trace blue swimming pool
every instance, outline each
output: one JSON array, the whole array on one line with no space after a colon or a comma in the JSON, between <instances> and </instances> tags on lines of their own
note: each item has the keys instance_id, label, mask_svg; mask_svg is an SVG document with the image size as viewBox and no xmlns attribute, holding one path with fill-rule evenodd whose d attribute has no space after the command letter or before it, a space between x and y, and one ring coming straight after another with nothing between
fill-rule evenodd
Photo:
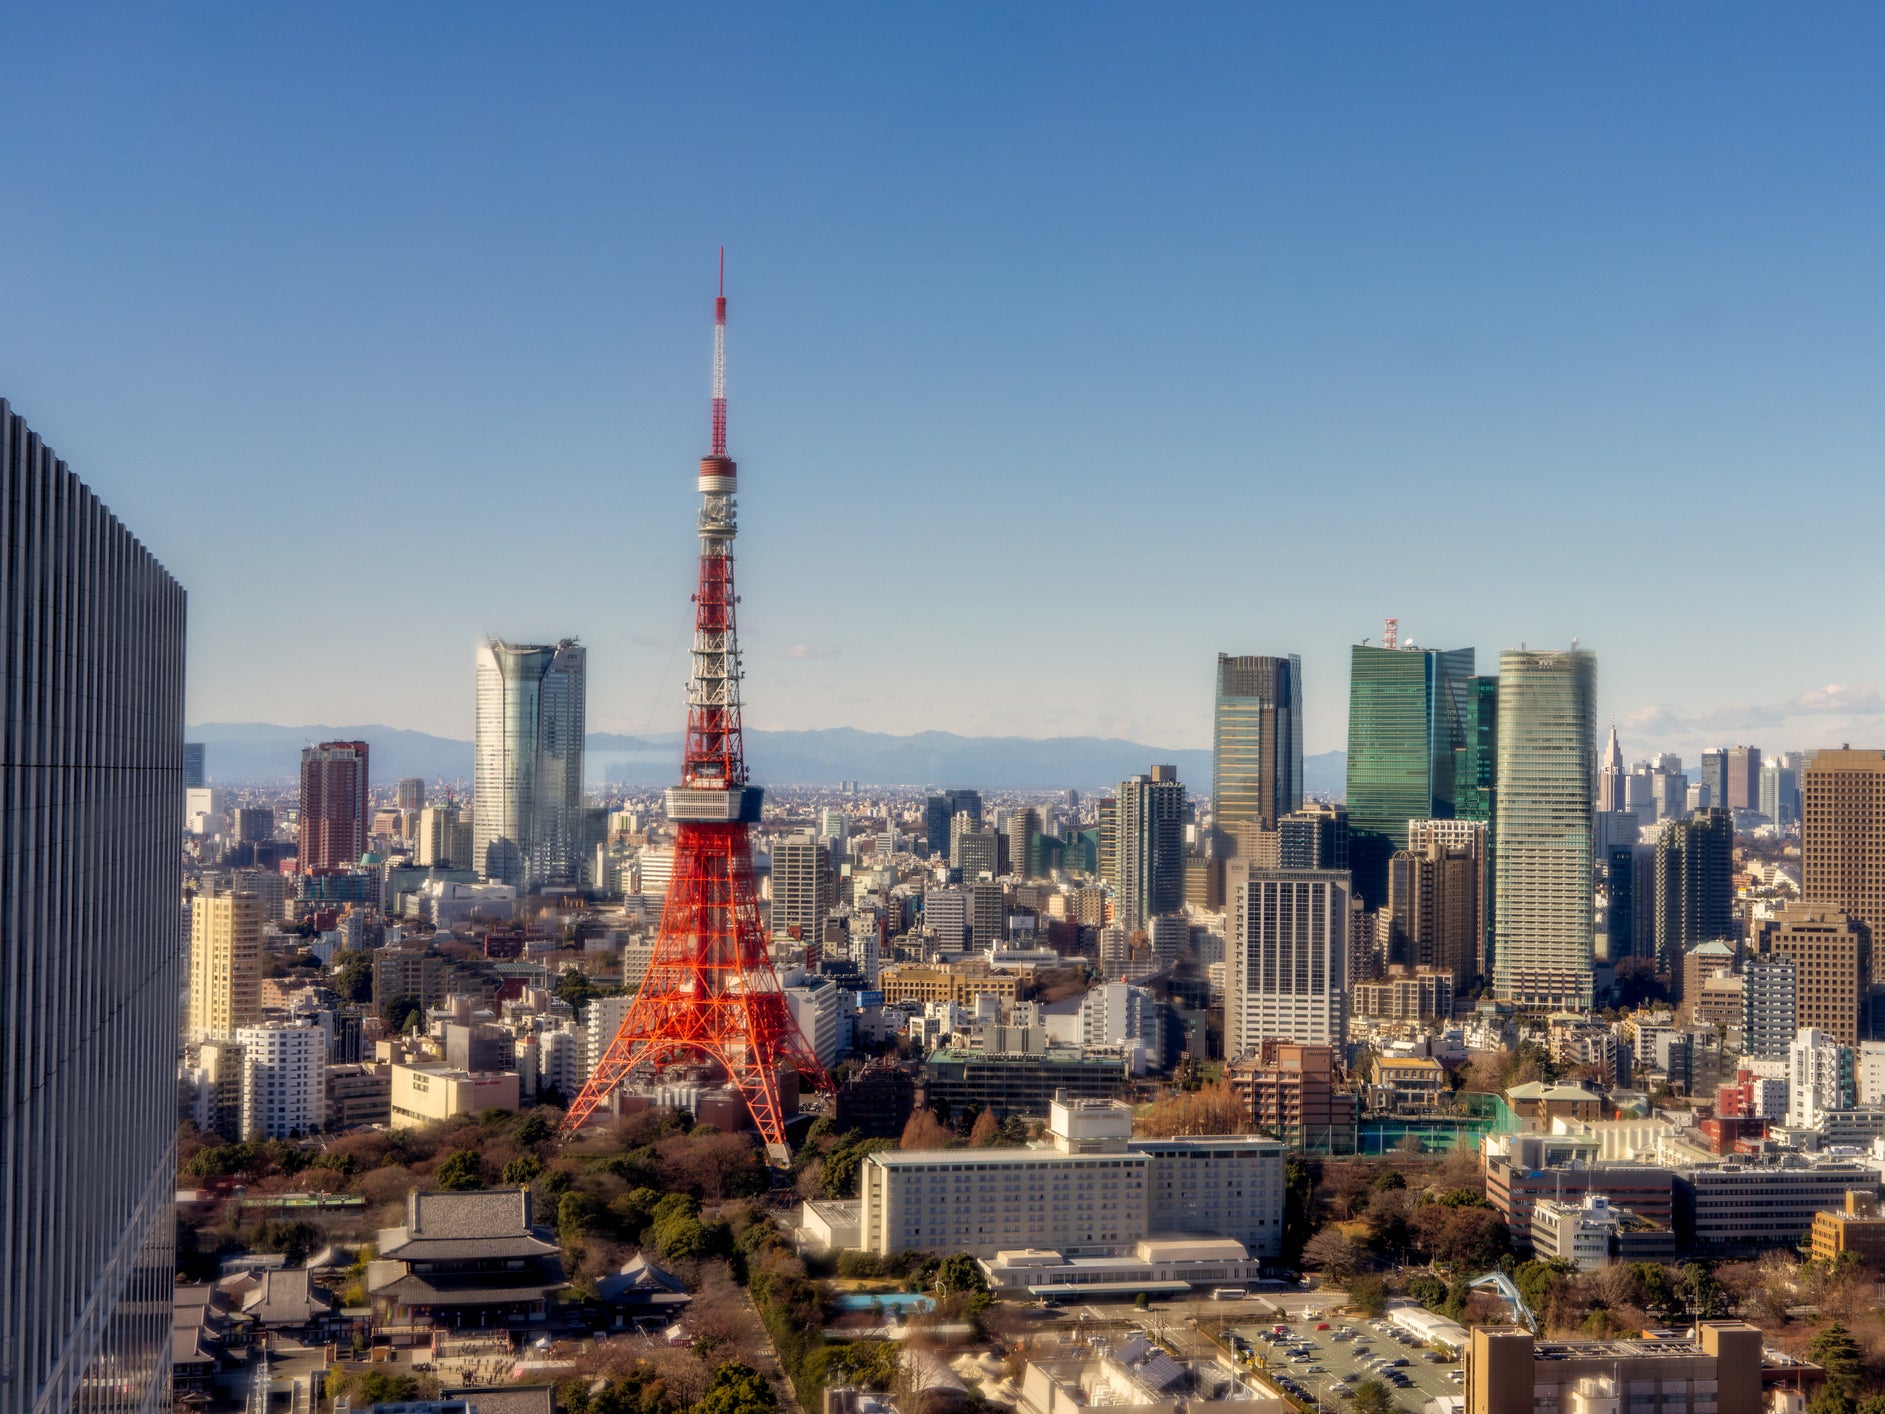
<instances>
[{"instance_id":1,"label":"blue swimming pool","mask_svg":"<svg viewBox=\"0 0 1885 1414\"><path fill-rule=\"evenodd\" d=\"M869 1311L877 1309L905 1314L921 1314L932 1310L934 1303L931 1297L918 1293L902 1292L884 1292L880 1293L848 1293L838 1297L836 1303L841 1310L850 1312Z\"/></svg>"}]
</instances>

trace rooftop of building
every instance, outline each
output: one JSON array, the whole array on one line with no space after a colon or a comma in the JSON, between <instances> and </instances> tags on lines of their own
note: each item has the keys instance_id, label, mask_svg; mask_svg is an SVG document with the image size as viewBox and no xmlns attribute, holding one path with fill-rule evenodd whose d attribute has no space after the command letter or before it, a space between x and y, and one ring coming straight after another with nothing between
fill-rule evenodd
<instances>
[{"instance_id":1,"label":"rooftop of building","mask_svg":"<svg viewBox=\"0 0 1885 1414\"><path fill-rule=\"evenodd\" d=\"M965 1062L980 1065L1031 1065L1045 1062L1056 1065L1102 1067L1115 1071L1120 1070L1122 1062L1118 1056L1091 1056L1080 1047L1054 1047L1043 1052L1024 1054L969 1051L952 1048L939 1048L931 1053L929 1060L933 1063L952 1063Z\"/></svg>"},{"instance_id":2,"label":"rooftop of building","mask_svg":"<svg viewBox=\"0 0 1885 1414\"><path fill-rule=\"evenodd\" d=\"M381 1258L399 1261L444 1261L492 1258L524 1258L556 1254L558 1248L543 1229L532 1225L530 1199L527 1189L515 1188L468 1192L414 1192L408 1195L406 1225L382 1230L378 1239Z\"/></svg>"},{"instance_id":3,"label":"rooftop of building","mask_svg":"<svg viewBox=\"0 0 1885 1414\"><path fill-rule=\"evenodd\" d=\"M1509 1087L1505 1093L1508 1100L1533 1100L1601 1103L1602 1096L1581 1086L1570 1084L1550 1084L1535 1081Z\"/></svg>"}]
</instances>

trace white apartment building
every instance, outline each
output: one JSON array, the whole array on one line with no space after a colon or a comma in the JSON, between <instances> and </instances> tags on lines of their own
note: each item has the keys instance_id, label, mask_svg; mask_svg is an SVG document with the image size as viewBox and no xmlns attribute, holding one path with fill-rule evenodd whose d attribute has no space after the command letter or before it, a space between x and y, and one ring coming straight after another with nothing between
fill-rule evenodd
<instances>
[{"instance_id":1,"label":"white apartment building","mask_svg":"<svg viewBox=\"0 0 1885 1414\"><path fill-rule=\"evenodd\" d=\"M327 1032L306 1022L294 1024L277 1023L239 1028L234 1039L242 1049L241 1127L242 1135L275 1138L309 1134L321 1130L326 1118L326 1082Z\"/></svg>"},{"instance_id":2,"label":"white apartment building","mask_svg":"<svg viewBox=\"0 0 1885 1414\"><path fill-rule=\"evenodd\" d=\"M634 1001L632 994L610 997L592 998L588 1001L583 1019L582 1078L578 1091L585 1084L618 1032ZM575 1092L565 1092L573 1096Z\"/></svg>"},{"instance_id":3,"label":"white apartment building","mask_svg":"<svg viewBox=\"0 0 1885 1414\"><path fill-rule=\"evenodd\" d=\"M842 999L841 991L830 979L820 976L802 976L798 981L784 987L785 999L798 1029L822 1066L828 1069L836 1063L841 1039L839 1017Z\"/></svg>"},{"instance_id":4,"label":"white apartment building","mask_svg":"<svg viewBox=\"0 0 1885 1414\"><path fill-rule=\"evenodd\" d=\"M1788 1049L1789 1095L1787 1122L1790 1127L1811 1128L1817 1123L1822 1111L1853 1109L1856 1089L1853 1051L1825 1032L1810 1027L1800 1029Z\"/></svg>"},{"instance_id":5,"label":"white apartment building","mask_svg":"<svg viewBox=\"0 0 1885 1414\"><path fill-rule=\"evenodd\" d=\"M869 1155L862 1172L859 1245L885 1256L908 1250L965 1251L981 1259L1025 1248L1054 1250L1071 1257L1124 1255L1148 1237L1178 1234L1236 1239L1255 1259L1279 1254L1283 1213L1283 1147L1275 1140L1238 1136L1150 1141L1130 1139L1131 1109L1118 1101L1053 1101L1046 1147L882 1152Z\"/></svg>"},{"instance_id":6,"label":"white apartment building","mask_svg":"<svg viewBox=\"0 0 1885 1414\"><path fill-rule=\"evenodd\" d=\"M971 914L970 894L965 890L946 888L927 890L923 896L924 923L935 937L939 948L945 951L959 951L967 945Z\"/></svg>"},{"instance_id":7,"label":"white apartment building","mask_svg":"<svg viewBox=\"0 0 1885 1414\"><path fill-rule=\"evenodd\" d=\"M1611 1261L1611 1240L1621 1221L1621 1213L1602 1193L1588 1193L1580 1201L1538 1200L1534 1206L1531 1221L1531 1232L1534 1254L1540 1260L1556 1259L1570 1262L1582 1271L1595 1271Z\"/></svg>"},{"instance_id":8,"label":"white apartment building","mask_svg":"<svg viewBox=\"0 0 1885 1414\"><path fill-rule=\"evenodd\" d=\"M567 1100L573 1100L580 1092L587 1079L588 1072L584 1066L585 1036L573 1022L563 1022L538 1032L539 1054L539 1086L546 1088L556 1088Z\"/></svg>"},{"instance_id":9,"label":"white apartment building","mask_svg":"<svg viewBox=\"0 0 1885 1414\"><path fill-rule=\"evenodd\" d=\"M1347 968L1351 878L1347 872L1255 868L1233 859L1226 870L1227 943L1225 1048L1228 1056L1244 1055L1268 1038L1341 1047L1347 1043L1348 997Z\"/></svg>"},{"instance_id":10,"label":"white apartment building","mask_svg":"<svg viewBox=\"0 0 1885 1414\"><path fill-rule=\"evenodd\" d=\"M1142 1044L1155 1065L1162 1062L1164 1042L1164 1012L1159 1002L1144 987L1115 982L1091 987L1081 1000L1079 1014L1081 1043L1089 1047Z\"/></svg>"}]
</instances>

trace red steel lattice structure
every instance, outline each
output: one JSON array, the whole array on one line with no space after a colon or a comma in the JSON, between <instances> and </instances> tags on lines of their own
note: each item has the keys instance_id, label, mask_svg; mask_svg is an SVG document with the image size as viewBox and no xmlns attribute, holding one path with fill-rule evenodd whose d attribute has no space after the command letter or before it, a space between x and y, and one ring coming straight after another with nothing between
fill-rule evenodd
<instances>
[{"instance_id":1,"label":"red steel lattice structure","mask_svg":"<svg viewBox=\"0 0 1885 1414\"><path fill-rule=\"evenodd\" d=\"M792 1064L818 1088L829 1088L828 1078L796 1025L770 958L754 885L749 826L760 819L761 789L748 784L743 749L732 547L736 532L737 469L726 446L724 253L716 302L711 450L699 466L701 552L682 784L666 791L667 813L677 826L673 868L654 954L631 1009L564 1121L566 1131L577 1131L630 1074L693 1055L717 1063L743 1095L771 1159L788 1159L778 1078L781 1065Z\"/></svg>"}]
</instances>

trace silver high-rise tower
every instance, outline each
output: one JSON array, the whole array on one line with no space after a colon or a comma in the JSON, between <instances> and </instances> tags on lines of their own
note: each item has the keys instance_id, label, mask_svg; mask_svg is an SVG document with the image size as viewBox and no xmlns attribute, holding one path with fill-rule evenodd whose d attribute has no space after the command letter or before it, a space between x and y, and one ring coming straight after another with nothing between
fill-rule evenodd
<instances>
[{"instance_id":1,"label":"silver high-rise tower","mask_svg":"<svg viewBox=\"0 0 1885 1414\"><path fill-rule=\"evenodd\" d=\"M0 888L0 1413L168 1409L174 1240L177 1002L180 987L178 826L184 801L183 689L186 597L181 587L81 481L0 401Z\"/></svg>"},{"instance_id":2,"label":"silver high-rise tower","mask_svg":"<svg viewBox=\"0 0 1885 1414\"><path fill-rule=\"evenodd\" d=\"M473 824L473 865L484 878L526 889L544 886L575 886L583 883L585 838L582 804L586 668L585 649L572 638L550 645L512 644L493 639L477 649L477 703L475 729Z\"/></svg>"},{"instance_id":3,"label":"silver high-rise tower","mask_svg":"<svg viewBox=\"0 0 1885 1414\"><path fill-rule=\"evenodd\" d=\"M1496 998L1524 1008L1578 1011L1592 1006L1593 909L1592 860L1594 846L1596 655L1575 649L1567 652L1507 650L1500 656L1495 873L1494 980Z\"/></svg>"}]
</instances>

